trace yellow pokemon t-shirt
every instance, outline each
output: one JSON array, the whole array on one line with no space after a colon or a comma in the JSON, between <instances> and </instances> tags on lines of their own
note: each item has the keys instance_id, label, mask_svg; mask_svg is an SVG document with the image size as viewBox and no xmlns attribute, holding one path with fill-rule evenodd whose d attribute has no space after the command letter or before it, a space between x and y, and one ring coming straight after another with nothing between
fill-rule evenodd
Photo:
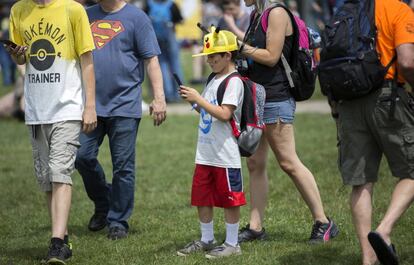
<instances>
[{"instance_id":1,"label":"yellow pokemon t-shirt","mask_svg":"<svg viewBox=\"0 0 414 265\"><path fill-rule=\"evenodd\" d=\"M26 54L25 95L25 112L27 124L48 124L68 120L82 120L83 104L82 81L79 58L84 53L94 49L94 45L88 18L83 6L72 0L55 0L45 5L36 4L33 0L21 0L12 7L10 18L10 32L11 40L20 45L29 46Z\"/></svg>"}]
</instances>

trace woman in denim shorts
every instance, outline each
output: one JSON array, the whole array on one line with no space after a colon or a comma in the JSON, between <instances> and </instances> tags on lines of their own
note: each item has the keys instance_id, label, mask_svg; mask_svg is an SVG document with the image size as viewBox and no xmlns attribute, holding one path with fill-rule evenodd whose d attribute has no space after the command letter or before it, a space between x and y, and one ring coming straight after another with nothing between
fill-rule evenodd
<instances>
[{"instance_id":1,"label":"woman in denim shorts","mask_svg":"<svg viewBox=\"0 0 414 265\"><path fill-rule=\"evenodd\" d=\"M266 129L257 152L247 160L250 177L250 194L251 202L250 223L239 233L239 242L265 239L266 235L262 224L267 199L268 179L266 168L269 145L283 171L289 175L309 208L311 212L314 222L310 239L310 243L317 243L327 241L338 234L338 230L335 224L325 214L317 185L313 175L298 157L295 148L295 144L293 123L296 104L289 92L289 84L280 58L282 53L289 60L291 56L293 41L297 41L293 33L293 24L285 8L272 6L265 0L244 0L246 5L255 7L248 31L243 41L239 43L241 52L247 59L248 63L247 76L252 80L264 86L266 90L266 100L264 118L266 125ZM268 19L262 19L262 14L268 13ZM269 23L265 32L263 25Z\"/></svg>"}]
</instances>

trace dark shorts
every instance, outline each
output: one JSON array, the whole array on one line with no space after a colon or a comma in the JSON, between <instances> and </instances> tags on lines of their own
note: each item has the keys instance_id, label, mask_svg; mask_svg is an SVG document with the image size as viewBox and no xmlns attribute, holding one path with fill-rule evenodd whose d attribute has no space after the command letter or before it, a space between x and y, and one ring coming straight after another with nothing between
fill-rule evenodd
<instances>
[{"instance_id":1,"label":"dark shorts","mask_svg":"<svg viewBox=\"0 0 414 265\"><path fill-rule=\"evenodd\" d=\"M223 168L212 166L196 164L196 166L193 178L191 202L193 206L206 206L226 208L241 206L246 204L245 196L243 190L243 182L240 168Z\"/></svg>"},{"instance_id":2,"label":"dark shorts","mask_svg":"<svg viewBox=\"0 0 414 265\"><path fill-rule=\"evenodd\" d=\"M281 122L282 123L292 124L294 120L295 111L296 107L296 103L294 99L290 97L290 99L284 101L276 102L266 102L264 108L264 123L267 124L273 124Z\"/></svg>"},{"instance_id":3,"label":"dark shorts","mask_svg":"<svg viewBox=\"0 0 414 265\"><path fill-rule=\"evenodd\" d=\"M391 99L391 88L383 88L365 97L350 101L344 101L338 105L338 111L339 115L338 124L338 141L339 153L338 162L344 184L356 186L365 184L369 182L376 182L378 178L378 172L382 156L384 153L391 171L394 176L401 179L406 178L414 179L414 109L408 104L409 94L400 89L400 100L396 101L394 117L390 117Z\"/></svg>"}]
</instances>

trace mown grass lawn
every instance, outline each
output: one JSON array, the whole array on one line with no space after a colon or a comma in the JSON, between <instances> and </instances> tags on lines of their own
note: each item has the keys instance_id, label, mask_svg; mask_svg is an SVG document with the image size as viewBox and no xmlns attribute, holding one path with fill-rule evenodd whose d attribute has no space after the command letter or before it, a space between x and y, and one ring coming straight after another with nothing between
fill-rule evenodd
<instances>
[{"instance_id":1,"label":"mown grass lawn","mask_svg":"<svg viewBox=\"0 0 414 265\"><path fill-rule=\"evenodd\" d=\"M353 229L348 204L349 188L342 185L336 166L336 134L334 125L329 115L299 114L296 121L297 148L301 158L316 176L327 213L337 222L341 231L339 237L326 245L310 246L306 243L311 227L311 216L288 177L280 170L272 156L269 162L270 191L265 226L271 237L264 243L250 243L242 245L242 256L212 262L205 260L202 254L183 258L175 255L177 249L189 241L199 237L199 226L194 208L190 207L189 202L197 129L197 116L169 116L168 121L159 128L154 128L149 118L145 117L141 123L137 145L137 171L135 209L130 222L131 229L128 239L113 242L106 239L106 231L94 233L88 231L86 225L93 211L93 205L87 197L80 176L76 173L73 177L75 183L69 229L74 248L74 256L70 264L95 265L146 264L276 264L301 265L305 264L348 265L360 264L359 250ZM0 265L14 265L37 264L45 255L50 235L48 216L43 195L38 189L33 172L31 151L27 129L23 124L10 120L0 122ZM413 231L414 215L411 208L397 226L393 237L403 264L414 264L414 235ZM385 211L395 181L384 164L381 169L381 181L375 189L375 224ZM222 210L216 210L215 226L216 237L220 242L225 236ZM109 178L112 170L106 141L100 151L100 158ZM241 226L248 222L248 206L242 208ZM245 190L249 191L247 171L244 167Z\"/></svg>"}]
</instances>

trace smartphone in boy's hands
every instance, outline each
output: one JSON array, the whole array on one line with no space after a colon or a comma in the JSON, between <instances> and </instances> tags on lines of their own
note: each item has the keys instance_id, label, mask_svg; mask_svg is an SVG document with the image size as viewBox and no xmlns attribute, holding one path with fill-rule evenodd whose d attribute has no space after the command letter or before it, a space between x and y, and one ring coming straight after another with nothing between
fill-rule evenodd
<instances>
[{"instance_id":1,"label":"smartphone in boy's hands","mask_svg":"<svg viewBox=\"0 0 414 265\"><path fill-rule=\"evenodd\" d=\"M176 73L173 73L173 76L176 82L179 87L183 85L183 84L179 77ZM179 89L180 91L180 88Z\"/></svg>"}]
</instances>

